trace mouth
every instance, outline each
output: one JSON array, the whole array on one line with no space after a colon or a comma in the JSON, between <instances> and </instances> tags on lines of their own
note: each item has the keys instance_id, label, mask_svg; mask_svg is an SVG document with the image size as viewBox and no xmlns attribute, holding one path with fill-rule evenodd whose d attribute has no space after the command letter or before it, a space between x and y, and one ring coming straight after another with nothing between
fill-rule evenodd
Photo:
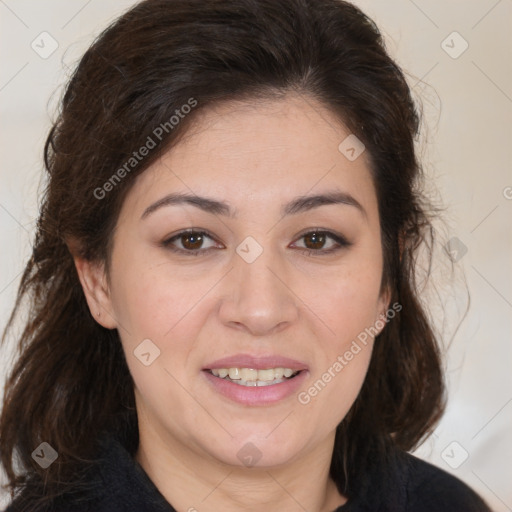
<instances>
[{"instance_id":1,"label":"mouth","mask_svg":"<svg viewBox=\"0 0 512 512\"><path fill-rule=\"evenodd\" d=\"M281 367L262 369L246 368L232 367L230 368L207 369L205 370L215 377L228 381L241 386L250 387L260 387L276 385L295 378L302 370L294 370L290 368L285 368Z\"/></svg>"},{"instance_id":2,"label":"mouth","mask_svg":"<svg viewBox=\"0 0 512 512\"><path fill-rule=\"evenodd\" d=\"M202 369L202 373L211 389L216 395L245 406L269 406L291 398L305 383L309 374L309 368L306 363L279 355L270 355L258 356L246 353L233 355L207 363Z\"/></svg>"}]
</instances>

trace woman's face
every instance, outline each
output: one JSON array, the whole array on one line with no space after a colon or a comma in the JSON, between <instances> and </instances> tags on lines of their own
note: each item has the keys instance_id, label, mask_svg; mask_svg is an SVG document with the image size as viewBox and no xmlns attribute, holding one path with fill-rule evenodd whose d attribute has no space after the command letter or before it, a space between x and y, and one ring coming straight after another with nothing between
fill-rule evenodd
<instances>
[{"instance_id":1,"label":"woman's face","mask_svg":"<svg viewBox=\"0 0 512 512\"><path fill-rule=\"evenodd\" d=\"M108 327L118 328L134 383L139 421L163 438L204 456L233 465L273 466L290 462L333 439L335 428L347 413L360 390L369 362L373 341L369 333L389 305L381 294L382 260L378 207L366 152L357 143L330 112L313 100L290 95L285 99L262 103L226 104L203 111L185 138L138 178L125 199L115 232L108 288L99 322ZM301 372L285 381L282 368ZM221 378L228 370L234 381ZM179 235L186 229L195 233Z\"/></svg>"}]
</instances>

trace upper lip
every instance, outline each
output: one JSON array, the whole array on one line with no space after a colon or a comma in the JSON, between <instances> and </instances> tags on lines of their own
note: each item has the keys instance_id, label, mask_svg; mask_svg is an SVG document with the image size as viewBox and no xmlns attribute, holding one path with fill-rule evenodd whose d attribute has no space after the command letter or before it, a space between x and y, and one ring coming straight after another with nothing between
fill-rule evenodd
<instances>
[{"instance_id":1,"label":"upper lip","mask_svg":"<svg viewBox=\"0 0 512 512\"><path fill-rule=\"evenodd\" d=\"M207 370L225 368L248 368L260 370L280 367L289 368L296 371L308 369L308 367L305 363L294 359L277 355L260 356L256 356L248 354L237 354L226 357L210 362L203 367L203 370Z\"/></svg>"}]
</instances>

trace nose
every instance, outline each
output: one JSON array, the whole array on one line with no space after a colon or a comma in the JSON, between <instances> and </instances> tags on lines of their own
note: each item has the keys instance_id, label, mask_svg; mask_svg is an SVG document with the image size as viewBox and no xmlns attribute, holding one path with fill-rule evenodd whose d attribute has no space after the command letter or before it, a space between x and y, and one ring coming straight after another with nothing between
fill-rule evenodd
<instances>
[{"instance_id":1,"label":"nose","mask_svg":"<svg viewBox=\"0 0 512 512\"><path fill-rule=\"evenodd\" d=\"M292 284L288 278L284 266L279 264L277 256L272 257L269 251L264 251L253 263L247 263L235 253L234 258L234 267L226 277L222 303L219 309L220 320L226 325L246 332L255 336L260 336L273 334L282 330L293 323L298 318L297 299L292 290Z\"/></svg>"}]
</instances>

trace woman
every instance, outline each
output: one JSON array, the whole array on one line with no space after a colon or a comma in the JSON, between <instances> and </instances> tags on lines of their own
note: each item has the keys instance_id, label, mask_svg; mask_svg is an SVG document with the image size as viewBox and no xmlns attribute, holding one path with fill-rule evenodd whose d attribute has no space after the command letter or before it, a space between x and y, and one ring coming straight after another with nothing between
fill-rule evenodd
<instances>
[{"instance_id":1,"label":"woman","mask_svg":"<svg viewBox=\"0 0 512 512\"><path fill-rule=\"evenodd\" d=\"M376 26L355 6L336 0L148 0L135 6L104 32L84 55L66 90L59 116L46 143L45 160L49 176L32 257L25 269L14 316L28 299L31 312L20 338L20 356L7 383L1 423L2 461L14 499L8 510L65 511L364 511L489 511L481 499L461 481L406 453L431 433L444 408L444 392L438 345L414 286L415 258L432 233L427 208L418 190L421 175L413 144L420 123L402 72L387 54Z\"/></svg>"}]
</instances>

